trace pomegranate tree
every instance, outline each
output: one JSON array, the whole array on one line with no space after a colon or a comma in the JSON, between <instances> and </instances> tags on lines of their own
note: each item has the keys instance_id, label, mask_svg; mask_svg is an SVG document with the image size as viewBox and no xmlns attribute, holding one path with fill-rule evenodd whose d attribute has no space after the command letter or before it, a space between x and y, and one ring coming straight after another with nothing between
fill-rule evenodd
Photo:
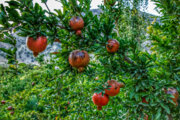
<instances>
[{"instance_id":1,"label":"pomegranate tree","mask_svg":"<svg viewBox=\"0 0 180 120\"><path fill-rule=\"evenodd\" d=\"M102 106L104 106L108 104L109 100L109 99L108 95L104 94L103 96L102 93L97 94L99 93L94 93L93 97L92 95L92 100L95 105L96 105L98 110L102 110Z\"/></svg>"}]
</instances>

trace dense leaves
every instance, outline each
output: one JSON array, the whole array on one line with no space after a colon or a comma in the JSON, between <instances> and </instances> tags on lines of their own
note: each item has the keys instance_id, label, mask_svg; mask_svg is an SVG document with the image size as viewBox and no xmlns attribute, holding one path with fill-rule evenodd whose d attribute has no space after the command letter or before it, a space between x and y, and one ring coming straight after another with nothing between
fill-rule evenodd
<instances>
[{"instance_id":1,"label":"dense leaves","mask_svg":"<svg viewBox=\"0 0 180 120\"><path fill-rule=\"evenodd\" d=\"M166 89L173 88L180 92L179 61L179 30L178 19L179 10L177 0L166 1L162 0L154 0L162 15L159 22L154 21L149 25L149 19L146 15L140 11L141 7L147 5L147 0L134 0L130 1L118 0L115 5L108 4L99 6L103 12L99 15L95 15L90 9L91 0L57 0L63 5L63 10L50 11L47 4L47 0L42 0L48 10L44 10L38 3L33 4L33 0L11 0L6 2L10 5L8 6L1 5L0 18L1 29L0 38L1 42L12 44L14 48L9 50L1 48L0 50L8 54L6 56L14 56L16 52L16 39L10 34L15 32L20 36L37 38L39 36L46 36L50 44L59 39L61 43L61 49L58 54L52 55L48 62L44 61L42 56L37 57L40 66L18 64L16 57L6 57L10 60L14 60L16 62L5 69L1 67L0 78L1 88L0 95L0 100L6 103L1 105L0 114L0 119L80 119L93 119L122 120L127 119L134 120L147 118L156 120L173 119L178 120L180 112L179 107L173 102L172 95L165 92ZM102 111L97 111L95 106L92 101L92 95L95 93L105 95L105 89L112 88L110 86L106 87L107 81L113 79L126 85L123 89L118 90L119 94L111 98L108 104L104 106ZM85 70L81 73L75 68L69 64L68 57L73 50L86 50L90 57L90 61ZM72 30L69 22L73 16L80 16L84 22L81 28L81 35L76 35L76 31ZM111 53L107 51L106 47L109 39L116 39L118 44L116 52ZM150 51L146 51L143 45L147 40L151 41ZM7 110L8 106L13 106L11 112ZM180 98L176 101L180 102Z\"/></svg>"}]
</instances>

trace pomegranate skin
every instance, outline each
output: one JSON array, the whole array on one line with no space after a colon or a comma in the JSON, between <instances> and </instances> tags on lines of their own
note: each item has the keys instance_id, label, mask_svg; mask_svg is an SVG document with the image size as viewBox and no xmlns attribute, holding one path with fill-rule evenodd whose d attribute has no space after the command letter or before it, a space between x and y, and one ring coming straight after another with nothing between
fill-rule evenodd
<instances>
[{"instance_id":1,"label":"pomegranate skin","mask_svg":"<svg viewBox=\"0 0 180 120\"><path fill-rule=\"evenodd\" d=\"M165 93L170 94L171 94L175 97L173 98L171 98L176 105L177 107L178 105L178 101L177 101L179 97L179 94L177 90L173 88L168 88L167 92Z\"/></svg>"},{"instance_id":2,"label":"pomegranate skin","mask_svg":"<svg viewBox=\"0 0 180 120\"><path fill-rule=\"evenodd\" d=\"M72 17L70 20L69 24L72 30L76 30L75 31L83 29L84 25L84 21L81 17L75 16L77 17Z\"/></svg>"},{"instance_id":3,"label":"pomegranate skin","mask_svg":"<svg viewBox=\"0 0 180 120\"><path fill-rule=\"evenodd\" d=\"M148 102L147 102L145 97L142 97L142 103L144 103L148 104Z\"/></svg>"},{"instance_id":4,"label":"pomegranate skin","mask_svg":"<svg viewBox=\"0 0 180 120\"><path fill-rule=\"evenodd\" d=\"M3 100L2 99L1 104L5 104L6 102L7 101Z\"/></svg>"},{"instance_id":5,"label":"pomegranate skin","mask_svg":"<svg viewBox=\"0 0 180 120\"><path fill-rule=\"evenodd\" d=\"M35 41L33 37L28 37L27 40L27 47L32 51L33 51L35 56L39 54L37 53L39 53L45 50L47 46L47 38L44 36L41 36L37 37L37 38Z\"/></svg>"},{"instance_id":6,"label":"pomegranate skin","mask_svg":"<svg viewBox=\"0 0 180 120\"><path fill-rule=\"evenodd\" d=\"M125 85L121 83L119 83L115 80L108 80L107 82L109 86L112 86L110 88L106 89L105 90L105 94L109 95L110 96L115 96L119 93L120 89L120 87L123 87Z\"/></svg>"},{"instance_id":7,"label":"pomegranate skin","mask_svg":"<svg viewBox=\"0 0 180 120\"><path fill-rule=\"evenodd\" d=\"M14 111L11 111L10 114L13 115L14 113Z\"/></svg>"},{"instance_id":8,"label":"pomegranate skin","mask_svg":"<svg viewBox=\"0 0 180 120\"><path fill-rule=\"evenodd\" d=\"M10 110L8 111L13 110L13 107L12 106L8 106L7 110Z\"/></svg>"},{"instance_id":9,"label":"pomegranate skin","mask_svg":"<svg viewBox=\"0 0 180 120\"><path fill-rule=\"evenodd\" d=\"M89 56L87 52L83 50L82 51L80 50L75 50L71 52L69 56L69 62L72 67L83 69L81 68L87 66L90 60Z\"/></svg>"},{"instance_id":10,"label":"pomegranate skin","mask_svg":"<svg viewBox=\"0 0 180 120\"><path fill-rule=\"evenodd\" d=\"M107 51L110 53L114 53L118 51L119 47L119 42L117 40L111 39L112 40L108 40L108 44L106 46Z\"/></svg>"},{"instance_id":11,"label":"pomegranate skin","mask_svg":"<svg viewBox=\"0 0 180 120\"><path fill-rule=\"evenodd\" d=\"M99 93L94 93L93 97L92 95L92 100L95 105L96 105L98 110L102 110L102 106L104 106L108 104L109 100L109 99L108 95L104 94L102 97L102 93L97 94Z\"/></svg>"}]
</instances>

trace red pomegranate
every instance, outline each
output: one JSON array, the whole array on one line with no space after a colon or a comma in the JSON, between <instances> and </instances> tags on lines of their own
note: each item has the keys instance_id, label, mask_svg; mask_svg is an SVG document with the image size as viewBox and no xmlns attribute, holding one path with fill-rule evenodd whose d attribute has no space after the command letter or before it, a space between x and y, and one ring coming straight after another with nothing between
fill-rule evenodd
<instances>
[{"instance_id":1,"label":"red pomegranate","mask_svg":"<svg viewBox=\"0 0 180 120\"><path fill-rule=\"evenodd\" d=\"M168 94L171 94L175 97L170 99L172 99L175 104L176 102L176 106L178 106L178 100L177 102L179 95L179 94L177 90L173 88L167 88L169 89L165 92Z\"/></svg>"},{"instance_id":2,"label":"red pomegranate","mask_svg":"<svg viewBox=\"0 0 180 120\"><path fill-rule=\"evenodd\" d=\"M107 82L109 86L112 86L110 88L106 89L105 90L105 94L109 95L110 96L114 96L118 94L120 90L121 87L124 87L124 84L123 83L119 83L115 80L108 80Z\"/></svg>"},{"instance_id":3,"label":"red pomegranate","mask_svg":"<svg viewBox=\"0 0 180 120\"><path fill-rule=\"evenodd\" d=\"M45 50L47 46L47 38L44 36L41 36L37 37L37 38L35 41L33 37L28 37L27 40L27 46L32 52L33 50L33 55L36 57L38 54L39 53Z\"/></svg>"},{"instance_id":4,"label":"red pomegranate","mask_svg":"<svg viewBox=\"0 0 180 120\"><path fill-rule=\"evenodd\" d=\"M10 114L13 115L14 113L14 111L11 111Z\"/></svg>"},{"instance_id":5,"label":"red pomegranate","mask_svg":"<svg viewBox=\"0 0 180 120\"><path fill-rule=\"evenodd\" d=\"M10 110L8 111L13 110L13 107L12 106L8 106L7 110Z\"/></svg>"},{"instance_id":6,"label":"red pomegranate","mask_svg":"<svg viewBox=\"0 0 180 120\"><path fill-rule=\"evenodd\" d=\"M70 20L69 24L72 30L76 30L75 31L83 29L84 25L84 21L81 17L75 16L77 17L72 17Z\"/></svg>"},{"instance_id":7,"label":"red pomegranate","mask_svg":"<svg viewBox=\"0 0 180 120\"><path fill-rule=\"evenodd\" d=\"M83 71L85 66L87 66L90 60L89 56L87 52L83 50L75 50L71 52L69 56L69 62L72 67L78 68L78 69L81 73Z\"/></svg>"},{"instance_id":8,"label":"red pomegranate","mask_svg":"<svg viewBox=\"0 0 180 120\"><path fill-rule=\"evenodd\" d=\"M111 6L114 6L116 2L116 0L104 0L104 4L105 6L108 2Z\"/></svg>"},{"instance_id":9,"label":"red pomegranate","mask_svg":"<svg viewBox=\"0 0 180 120\"><path fill-rule=\"evenodd\" d=\"M102 110L102 106L104 106L108 104L109 100L109 99L108 95L104 94L102 97L102 93L97 94L99 93L94 93L93 97L92 95L92 100L95 105L96 105L98 110Z\"/></svg>"},{"instance_id":10,"label":"red pomegranate","mask_svg":"<svg viewBox=\"0 0 180 120\"><path fill-rule=\"evenodd\" d=\"M5 104L6 102L7 101L3 100L2 99L1 104Z\"/></svg>"},{"instance_id":11,"label":"red pomegranate","mask_svg":"<svg viewBox=\"0 0 180 120\"><path fill-rule=\"evenodd\" d=\"M142 97L142 103L144 103L148 104L148 102L147 102L145 97Z\"/></svg>"},{"instance_id":12,"label":"red pomegranate","mask_svg":"<svg viewBox=\"0 0 180 120\"><path fill-rule=\"evenodd\" d=\"M82 33L81 30L77 30L76 33L77 36L81 36Z\"/></svg>"},{"instance_id":13,"label":"red pomegranate","mask_svg":"<svg viewBox=\"0 0 180 120\"><path fill-rule=\"evenodd\" d=\"M108 52L113 53L117 52L119 48L119 42L117 40L111 39L109 41L108 39L108 44L106 46Z\"/></svg>"}]
</instances>

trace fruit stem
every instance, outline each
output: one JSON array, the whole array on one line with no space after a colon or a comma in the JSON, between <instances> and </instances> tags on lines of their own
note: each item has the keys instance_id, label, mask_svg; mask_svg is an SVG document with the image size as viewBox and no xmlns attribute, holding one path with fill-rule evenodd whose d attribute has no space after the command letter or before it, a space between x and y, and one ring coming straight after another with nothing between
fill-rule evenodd
<instances>
[{"instance_id":1,"label":"fruit stem","mask_svg":"<svg viewBox=\"0 0 180 120\"><path fill-rule=\"evenodd\" d=\"M34 57L37 57L39 53L37 52L33 52Z\"/></svg>"}]
</instances>

